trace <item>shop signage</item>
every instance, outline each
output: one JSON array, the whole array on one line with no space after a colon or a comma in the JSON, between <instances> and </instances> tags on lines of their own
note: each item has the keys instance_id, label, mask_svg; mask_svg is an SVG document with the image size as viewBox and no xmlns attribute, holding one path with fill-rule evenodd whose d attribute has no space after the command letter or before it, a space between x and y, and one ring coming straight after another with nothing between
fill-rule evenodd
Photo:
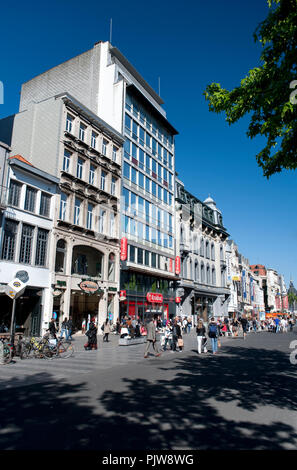
<instances>
[{"instance_id":1,"label":"shop signage","mask_svg":"<svg viewBox=\"0 0 297 470\"><path fill-rule=\"evenodd\" d=\"M158 293L147 293L147 301L153 303L163 303L163 295Z\"/></svg>"},{"instance_id":2,"label":"shop signage","mask_svg":"<svg viewBox=\"0 0 297 470\"><path fill-rule=\"evenodd\" d=\"M6 291L6 295L10 297L11 299L15 299L19 297L25 290L26 286L27 285L17 278L16 278L7 284Z\"/></svg>"},{"instance_id":3,"label":"shop signage","mask_svg":"<svg viewBox=\"0 0 297 470\"><path fill-rule=\"evenodd\" d=\"M181 267L180 262L180 258L178 255L175 259L175 272L176 274L180 274L180 269Z\"/></svg>"},{"instance_id":4,"label":"shop signage","mask_svg":"<svg viewBox=\"0 0 297 470\"><path fill-rule=\"evenodd\" d=\"M173 261L170 257L169 262L169 272L172 272L173 270Z\"/></svg>"},{"instance_id":5,"label":"shop signage","mask_svg":"<svg viewBox=\"0 0 297 470\"><path fill-rule=\"evenodd\" d=\"M181 301L181 297L176 297L175 300L176 303L180 303Z\"/></svg>"},{"instance_id":6,"label":"shop signage","mask_svg":"<svg viewBox=\"0 0 297 470\"><path fill-rule=\"evenodd\" d=\"M126 300L126 290L122 290L120 291L119 300L122 301Z\"/></svg>"},{"instance_id":7,"label":"shop signage","mask_svg":"<svg viewBox=\"0 0 297 470\"><path fill-rule=\"evenodd\" d=\"M111 292L116 292L117 290L117 288L115 287L110 287L107 289Z\"/></svg>"},{"instance_id":8,"label":"shop signage","mask_svg":"<svg viewBox=\"0 0 297 470\"><path fill-rule=\"evenodd\" d=\"M29 280L29 276L27 271L23 270L21 270L16 273L15 277L22 281L23 283L27 283Z\"/></svg>"},{"instance_id":9,"label":"shop signage","mask_svg":"<svg viewBox=\"0 0 297 470\"><path fill-rule=\"evenodd\" d=\"M121 252L120 257L121 261L125 261L127 258L128 241L126 237L122 237L121 242Z\"/></svg>"},{"instance_id":10,"label":"shop signage","mask_svg":"<svg viewBox=\"0 0 297 470\"><path fill-rule=\"evenodd\" d=\"M85 280L86 281L81 281L81 283L79 285L80 289L89 294L92 294L98 291L99 287L97 283L98 282Z\"/></svg>"},{"instance_id":11,"label":"shop signage","mask_svg":"<svg viewBox=\"0 0 297 470\"><path fill-rule=\"evenodd\" d=\"M58 279L57 284L57 285L61 287L61 286L66 287L66 281L59 281Z\"/></svg>"}]
</instances>

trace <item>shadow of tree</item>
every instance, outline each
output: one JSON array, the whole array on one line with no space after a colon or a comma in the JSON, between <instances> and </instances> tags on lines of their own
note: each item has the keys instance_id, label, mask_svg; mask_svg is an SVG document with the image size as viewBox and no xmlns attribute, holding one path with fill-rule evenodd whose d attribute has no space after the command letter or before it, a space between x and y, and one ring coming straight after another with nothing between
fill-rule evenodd
<instances>
[{"instance_id":1,"label":"shadow of tree","mask_svg":"<svg viewBox=\"0 0 297 470\"><path fill-rule=\"evenodd\" d=\"M131 450L198 449L285 449L289 443L296 448L297 440L297 428L285 422L281 413L297 412L296 381L296 367L290 364L288 354L273 350L240 347L224 346L223 354L200 356L174 356L174 360L163 358L116 370L120 384L116 390L112 381L94 397L94 389L90 390L88 381L72 384L62 383L42 373L42 383L24 386L22 379L13 379L13 388L0 391L0 449Z\"/></svg>"}]
</instances>

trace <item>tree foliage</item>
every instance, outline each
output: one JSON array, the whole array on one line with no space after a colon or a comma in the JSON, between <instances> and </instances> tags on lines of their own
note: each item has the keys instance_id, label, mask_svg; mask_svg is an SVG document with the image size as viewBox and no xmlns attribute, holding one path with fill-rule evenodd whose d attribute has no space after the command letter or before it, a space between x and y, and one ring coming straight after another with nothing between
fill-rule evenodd
<instances>
[{"instance_id":1,"label":"tree foliage","mask_svg":"<svg viewBox=\"0 0 297 470\"><path fill-rule=\"evenodd\" d=\"M297 0L269 0L269 12L267 17L257 28L254 34L254 39L262 44L261 65L249 71L248 75L242 80L239 86L230 91L223 88L217 83L209 84L204 93L209 105L209 110L217 113L224 112L226 116L226 121L231 125L247 114L251 118L247 132L247 137L264 136L266 140L266 145L256 156L258 164L263 170L264 176L268 178L272 175L285 169L293 170L297 168L297 105L292 98L296 95L297 82Z\"/></svg>"}]
</instances>

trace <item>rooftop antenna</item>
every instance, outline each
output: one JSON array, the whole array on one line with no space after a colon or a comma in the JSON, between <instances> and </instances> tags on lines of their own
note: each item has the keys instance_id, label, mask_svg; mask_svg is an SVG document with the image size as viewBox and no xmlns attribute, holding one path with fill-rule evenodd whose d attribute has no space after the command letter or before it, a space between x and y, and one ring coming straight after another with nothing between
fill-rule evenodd
<instances>
[{"instance_id":1,"label":"rooftop antenna","mask_svg":"<svg viewBox=\"0 0 297 470\"><path fill-rule=\"evenodd\" d=\"M112 17L110 20L110 44L112 41Z\"/></svg>"}]
</instances>

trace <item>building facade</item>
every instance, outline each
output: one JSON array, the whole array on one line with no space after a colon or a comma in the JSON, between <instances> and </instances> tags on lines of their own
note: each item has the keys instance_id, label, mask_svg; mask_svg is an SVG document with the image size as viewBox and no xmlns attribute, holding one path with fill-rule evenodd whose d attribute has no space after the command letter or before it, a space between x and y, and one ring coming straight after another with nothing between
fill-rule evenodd
<instances>
[{"instance_id":1,"label":"building facade","mask_svg":"<svg viewBox=\"0 0 297 470\"><path fill-rule=\"evenodd\" d=\"M48 316L44 325L44 329L54 311L60 324L64 317L72 316L75 327L80 328L83 319L94 318L96 322L102 323L107 316L112 320L116 320L118 313L120 235L119 231L120 215L121 171L123 136L67 93L63 93L38 102L28 104L28 108L15 116L12 141L13 150L23 148L29 152L32 163L54 175L59 181L59 196L55 207L53 235L50 248L53 255L50 261L52 295L49 301Z\"/></svg>"},{"instance_id":2,"label":"building facade","mask_svg":"<svg viewBox=\"0 0 297 470\"><path fill-rule=\"evenodd\" d=\"M186 190L181 180L176 180L176 236L177 256L180 260L180 278L177 283L177 313L182 316L194 315L195 321L198 316L207 322L211 316L222 317L228 315L228 301L230 293L227 287L226 260L226 251L228 234L222 223L222 215L213 200L209 198L202 202Z\"/></svg>"}]
</instances>

